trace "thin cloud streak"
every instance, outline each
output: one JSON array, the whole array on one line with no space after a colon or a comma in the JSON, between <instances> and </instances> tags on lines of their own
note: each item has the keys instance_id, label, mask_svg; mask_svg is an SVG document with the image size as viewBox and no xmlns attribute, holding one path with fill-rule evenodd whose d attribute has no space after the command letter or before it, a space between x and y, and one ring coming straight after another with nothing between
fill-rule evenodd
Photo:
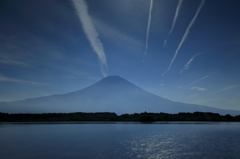
<instances>
[{"instance_id":1,"label":"thin cloud streak","mask_svg":"<svg viewBox=\"0 0 240 159\"><path fill-rule=\"evenodd\" d=\"M32 65L19 61L13 60L0 59L0 63L8 65L12 65L22 67L32 67Z\"/></svg>"},{"instance_id":2,"label":"thin cloud streak","mask_svg":"<svg viewBox=\"0 0 240 159\"><path fill-rule=\"evenodd\" d=\"M198 53L196 54L185 64L183 69L179 72L180 74L184 72L183 71L187 70L190 66L191 62L193 61L195 57L201 54L204 54L202 53Z\"/></svg>"},{"instance_id":3,"label":"thin cloud streak","mask_svg":"<svg viewBox=\"0 0 240 159\"><path fill-rule=\"evenodd\" d=\"M202 100L194 102L197 104L202 105L208 106L206 105L212 106L208 104L211 104L209 102L216 100L218 100L218 98L212 98L210 99Z\"/></svg>"},{"instance_id":4,"label":"thin cloud streak","mask_svg":"<svg viewBox=\"0 0 240 159\"><path fill-rule=\"evenodd\" d=\"M108 76L107 75L106 71L104 71L108 69L106 57L105 55L103 46L99 38L98 39L98 34L88 13L87 6L84 0L72 0L72 1L77 12L77 14L82 24L83 28L84 31L93 49L96 53L100 61L101 71L104 77Z\"/></svg>"},{"instance_id":5,"label":"thin cloud streak","mask_svg":"<svg viewBox=\"0 0 240 159\"><path fill-rule=\"evenodd\" d=\"M36 85L40 85L49 86L49 85L42 83L41 83L30 81L21 80L7 77L0 74L0 81L10 82L19 83L23 83Z\"/></svg>"},{"instance_id":6,"label":"thin cloud streak","mask_svg":"<svg viewBox=\"0 0 240 159\"><path fill-rule=\"evenodd\" d=\"M145 47L145 42L144 45L141 41L134 38L112 26L98 19L93 19L95 25L97 29L99 34L111 40L112 41L116 41L116 44L121 46L122 47L127 48L131 47L132 48L140 48Z\"/></svg>"},{"instance_id":7,"label":"thin cloud streak","mask_svg":"<svg viewBox=\"0 0 240 159\"><path fill-rule=\"evenodd\" d=\"M193 82L186 86L194 85L192 84L194 84L210 76L211 75L207 75L207 76L201 78Z\"/></svg>"},{"instance_id":8,"label":"thin cloud streak","mask_svg":"<svg viewBox=\"0 0 240 159\"><path fill-rule=\"evenodd\" d=\"M189 89L193 89L199 91L205 91L207 89L203 88L197 87L192 87Z\"/></svg>"},{"instance_id":9,"label":"thin cloud streak","mask_svg":"<svg viewBox=\"0 0 240 159\"><path fill-rule=\"evenodd\" d=\"M199 95L198 94L194 94L192 95L191 95L185 99L187 99L195 98Z\"/></svg>"},{"instance_id":10,"label":"thin cloud streak","mask_svg":"<svg viewBox=\"0 0 240 159\"><path fill-rule=\"evenodd\" d=\"M211 93L212 94L216 93L221 92L232 89L239 87L240 87L240 85L234 85L232 86L226 87L222 89Z\"/></svg>"},{"instance_id":11,"label":"thin cloud streak","mask_svg":"<svg viewBox=\"0 0 240 159\"><path fill-rule=\"evenodd\" d=\"M147 54L148 46L149 33L151 22L151 15L153 3L153 0L150 0L150 7L149 12L148 23L147 27L146 40L146 46L144 56ZM144 63L144 58L143 61Z\"/></svg>"},{"instance_id":12,"label":"thin cloud streak","mask_svg":"<svg viewBox=\"0 0 240 159\"><path fill-rule=\"evenodd\" d=\"M179 0L176 10L172 25L171 29L168 34L168 35L163 44L165 47L167 45L167 41L173 30L175 26L176 21L178 17L179 11L181 7L183 0Z\"/></svg>"},{"instance_id":13,"label":"thin cloud streak","mask_svg":"<svg viewBox=\"0 0 240 159\"><path fill-rule=\"evenodd\" d=\"M185 41L187 38L191 28L194 24L195 21L199 13L205 2L205 0L202 0L200 6L199 6L197 11L195 15L189 25L188 28L187 28L185 33L179 45L178 46L177 50L175 52L173 59L172 59L170 64L168 68L162 75L163 76L170 70L173 63L174 63L175 59L177 56L180 49L182 45Z\"/></svg>"},{"instance_id":14,"label":"thin cloud streak","mask_svg":"<svg viewBox=\"0 0 240 159\"><path fill-rule=\"evenodd\" d=\"M212 99L203 100L195 102L200 104L204 102L207 102L219 99L217 98L210 98Z\"/></svg>"}]
</instances>

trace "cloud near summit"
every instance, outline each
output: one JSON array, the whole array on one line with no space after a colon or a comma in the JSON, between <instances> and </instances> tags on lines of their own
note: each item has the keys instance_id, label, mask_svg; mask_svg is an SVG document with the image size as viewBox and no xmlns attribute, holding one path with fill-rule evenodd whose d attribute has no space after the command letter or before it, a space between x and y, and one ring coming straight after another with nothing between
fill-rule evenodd
<instances>
[{"instance_id":1,"label":"cloud near summit","mask_svg":"<svg viewBox=\"0 0 240 159\"><path fill-rule=\"evenodd\" d=\"M106 77L107 75L107 67L108 69L106 57L104 50L103 45L99 38L98 39L98 34L93 23L91 18L89 14L88 15L87 5L84 0L72 0L78 16L82 24L83 29L92 47L92 48L96 53L101 63L100 65L103 76Z\"/></svg>"}]
</instances>

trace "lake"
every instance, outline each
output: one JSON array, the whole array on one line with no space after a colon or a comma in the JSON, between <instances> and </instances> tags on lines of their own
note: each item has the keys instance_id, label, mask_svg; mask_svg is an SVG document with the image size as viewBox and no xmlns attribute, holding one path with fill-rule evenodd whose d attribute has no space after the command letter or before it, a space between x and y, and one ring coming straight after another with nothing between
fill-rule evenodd
<instances>
[{"instance_id":1,"label":"lake","mask_svg":"<svg viewBox=\"0 0 240 159\"><path fill-rule=\"evenodd\" d=\"M62 122L58 123L0 123L0 159L50 159L54 158L61 159L66 158L77 159L186 159L190 158L199 159L209 158L213 159L230 158L240 158L240 123L226 122L160 122L149 124L126 122L128 123L120 122Z\"/></svg>"}]
</instances>

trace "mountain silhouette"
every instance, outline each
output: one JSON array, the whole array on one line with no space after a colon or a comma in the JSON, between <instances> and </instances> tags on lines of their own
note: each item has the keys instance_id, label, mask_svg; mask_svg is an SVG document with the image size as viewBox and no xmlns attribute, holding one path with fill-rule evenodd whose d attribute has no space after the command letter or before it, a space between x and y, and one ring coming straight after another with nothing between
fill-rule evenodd
<instances>
[{"instance_id":1,"label":"mountain silhouette","mask_svg":"<svg viewBox=\"0 0 240 159\"><path fill-rule=\"evenodd\" d=\"M206 106L176 102L158 96L146 91L122 78L118 76L108 76L94 84L81 90L69 93L57 95L54 95L36 98L32 98L20 101L6 102L0 102L0 112L13 113L40 113L77 112L114 112L118 114L130 113L151 112L160 112L169 113L190 112L194 112L198 111L203 112L211 112L218 113L222 115L228 114L235 115L239 115L240 111L220 109Z\"/></svg>"}]
</instances>

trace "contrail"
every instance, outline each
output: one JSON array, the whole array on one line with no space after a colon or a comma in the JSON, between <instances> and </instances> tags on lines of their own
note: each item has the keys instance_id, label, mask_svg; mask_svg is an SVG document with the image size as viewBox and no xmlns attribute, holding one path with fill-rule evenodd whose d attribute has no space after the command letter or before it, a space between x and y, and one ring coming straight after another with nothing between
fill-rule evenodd
<instances>
[{"instance_id":1,"label":"contrail","mask_svg":"<svg viewBox=\"0 0 240 159\"><path fill-rule=\"evenodd\" d=\"M197 11L195 15L191 21L181 41L176 51L175 52L173 59L172 59L170 64L168 68L162 75L163 76L169 71L178 53L178 52L180 49L182 45L185 41L187 38L191 28L193 25L199 13L205 2L205 0L202 0L200 6L199 6Z\"/></svg>"},{"instance_id":2,"label":"contrail","mask_svg":"<svg viewBox=\"0 0 240 159\"><path fill-rule=\"evenodd\" d=\"M144 57L147 53L148 47L148 43L149 33L151 22L151 15L153 3L153 0L150 0L150 7L149 12L148 23L147 27L146 40L146 47L145 52L143 58L143 63L144 61Z\"/></svg>"},{"instance_id":3,"label":"contrail","mask_svg":"<svg viewBox=\"0 0 240 159\"><path fill-rule=\"evenodd\" d=\"M182 72L186 70L190 67L191 62L193 61L195 57L201 54L204 54L205 52L201 53L198 53L193 56L184 66L184 67L180 72L180 73L184 73Z\"/></svg>"},{"instance_id":4,"label":"contrail","mask_svg":"<svg viewBox=\"0 0 240 159\"><path fill-rule=\"evenodd\" d=\"M197 87L193 87L189 89L194 89L198 91L206 91L206 89L204 88Z\"/></svg>"},{"instance_id":5,"label":"contrail","mask_svg":"<svg viewBox=\"0 0 240 159\"><path fill-rule=\"evenodd\" d=\"M13 78L11 78L4 76L1 74L0 75L0 81L12 82L17 83L23 83L37 85L50 86L50 85L43 83L36 82L30 81L21 80Z\"/></svg>"},{"instance_id":6,"label":"contrail","mask_svg":"<svg viewBox=\"0 0 240 159\"><path fill-rule=\"evenodd\" d=\"M235 88L240 87L240 85L232 85L234 86L230 86L217 91L210 93L212 94L224 91Z\"/></svg>"},{"instance_id":7,"label":"contrail","mask_svg":"<svg viewBox=\"0 0 240 159\"><path fill-rule=\"evenodd\" d=\"M178 17L179 11L181 7L183 0L179 0L176 10L172 25L171 29L168 34L168 35L163 44L164 44L165 47L167 44L167 40L172 32L174 28L176 21Z\"/></svg>"},{"instance_id":8,"label":"contrail","mask_svg":"<svg viewBox=\"0 0 240 159\"><path fill-rule=\"evenodd\" d=\"M83 28L84 31L92 47L92 48L96 53L100 61L101 71L104 77L107 76L106 70L108 69L106 57L105 55L103 46L99 38L98 39L98 34L95 28L90 16L89 17L87 6L84 0L72 0L72 1L77 12L77 14L82 24Z\"/></svg>"},{"instance_id":9,"label":"contrail","mask_svg":"<svg viewBox=\"0 0 240 159\"><path fill-rule=\"evenodd\" d=\"M194 82L193 82L186 86L188 86L192 85L208 77L210 76L208 75L199 79Z\"/></svg>"}]
</instances>

